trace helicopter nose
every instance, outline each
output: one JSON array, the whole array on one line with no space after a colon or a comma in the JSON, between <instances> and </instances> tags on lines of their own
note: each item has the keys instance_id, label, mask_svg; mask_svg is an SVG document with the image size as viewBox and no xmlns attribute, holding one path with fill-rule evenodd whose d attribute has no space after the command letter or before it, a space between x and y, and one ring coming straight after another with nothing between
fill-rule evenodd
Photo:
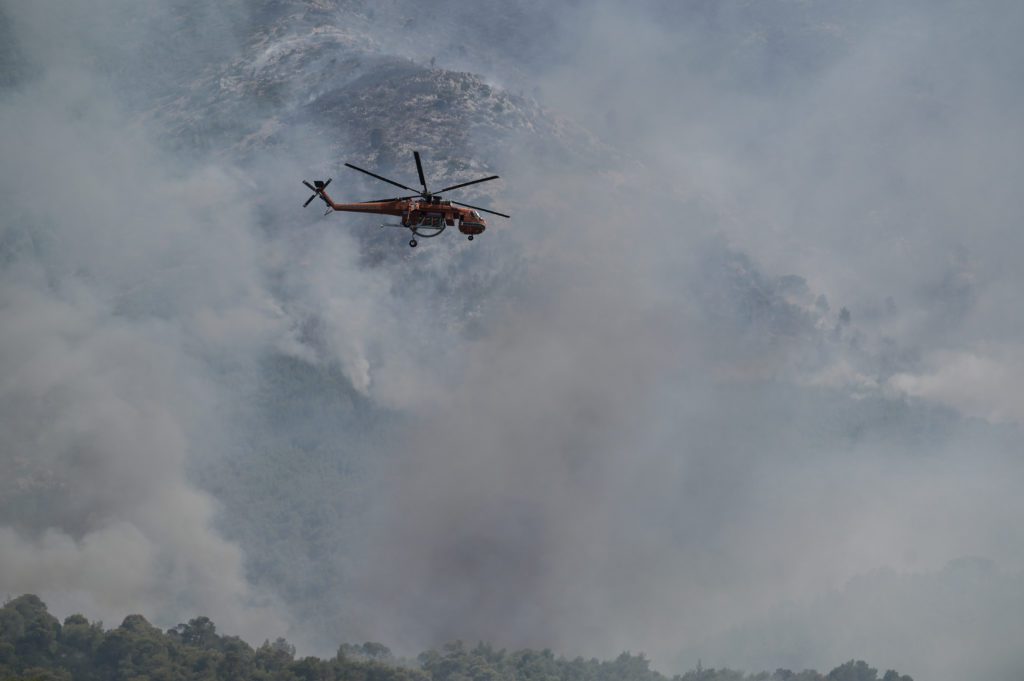
<instances>
[{"instance_id":1,"label":"helicopter nose","mask_svg":"<svg viewBox=\"0 0 1024 681\"><path fill-rule=\"evenodd\" d=\"M461 222L459 228L463 234L472 235L476 235L482 233L486 228L486 224L481 220L479 221L467 222L465 221Z\"/></svg>"}]
</instances>

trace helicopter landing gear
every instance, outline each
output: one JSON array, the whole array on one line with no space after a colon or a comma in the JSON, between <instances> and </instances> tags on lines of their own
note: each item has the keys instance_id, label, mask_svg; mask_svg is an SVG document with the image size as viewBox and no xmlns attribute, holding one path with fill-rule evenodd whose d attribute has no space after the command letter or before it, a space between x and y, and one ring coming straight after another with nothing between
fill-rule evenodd
<instances>
[{"instance_id":1,"label":"helicopter landing gear","mask_svg":"<svg viewBox=\"0 0 1024 681\"><path fill-rule=\"evenodd\" d=\"M416 247L417 245L417 240L415 239L411 239L409 242L410 247Z\"/></svg>"},{"instance_id":2,"label":"helicopter landing gear","mask_svg":"<svg viewBox=\"0 0 1024 681\"><path fill-rule=\"evenodd\" d=\"M468 235L468 240L471 241L475 238L474 237L473 235Z\"/></svg>"}]
</instances>

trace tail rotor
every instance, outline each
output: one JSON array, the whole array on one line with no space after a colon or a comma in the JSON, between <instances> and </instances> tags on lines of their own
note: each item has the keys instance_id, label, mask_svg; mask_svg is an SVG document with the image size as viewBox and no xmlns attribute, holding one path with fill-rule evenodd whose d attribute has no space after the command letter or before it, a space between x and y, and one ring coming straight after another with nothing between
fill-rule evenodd
<instances>
[{"instance_id":1,"label":"tail rotor","mask_svg":"<svg viewBox=\"0 0 1024 681\"><path fill-rule=\"evenodd\" d=\"M331 182L333 178L329 178L327 181L315 180L312 184L304 179L302 183L315 193L309 197L303 205L303 207L307 207L316 197L324 198L323 193L326 188Z\"/></svg>"}]
</instances>

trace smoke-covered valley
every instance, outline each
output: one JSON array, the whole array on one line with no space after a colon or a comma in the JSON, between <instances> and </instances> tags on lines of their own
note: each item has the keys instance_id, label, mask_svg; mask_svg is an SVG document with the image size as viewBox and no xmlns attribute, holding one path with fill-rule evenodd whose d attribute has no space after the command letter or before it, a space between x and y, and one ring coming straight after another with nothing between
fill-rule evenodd
<instances>
[{"instance_id":1,"label":"smoke-covered valley","mask_svg":"<svg viewBox=\"0 0 1024 681\"><path fill-rule=\"evenodd\" d=\"M382 641L406 654L455 638L601 657L642 650L670 674L702 663L754 669L829 667L855 656L926 679L1018 679L1024 666L1024 545L1020 422L1024 418L1020 251L1022 9L1012 2L623 2L272 0L107 0L83 4L0 1L0 593L38 593L61 615L80 610L112 622L139 611L165 628L200 613L253 642L285 635L307 653L332 654L341 641ZM453 198L511 213L472 243L450 233L410 250L404 235L369 218L301 209L304 179L334 177L335 199L366 200L391 191L342 167L348 161L409 183L416 149L432 182L502 175Z\"/></svg>"}]
</instances>

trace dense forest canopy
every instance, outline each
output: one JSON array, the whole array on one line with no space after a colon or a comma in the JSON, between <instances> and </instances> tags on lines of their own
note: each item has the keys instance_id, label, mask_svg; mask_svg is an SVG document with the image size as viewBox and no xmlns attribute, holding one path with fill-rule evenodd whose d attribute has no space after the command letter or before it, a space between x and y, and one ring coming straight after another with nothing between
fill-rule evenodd
<instances>
[{"instance_id":1,"label":"dense forest canopy","mask_svg":"<svg viewBox=\"0 0 1024 681\"><path fill-rule=\"evenodd\" d=\"M76 613L59 622L36 595L24 595L7 602L0 611L0 678L4 681L177 681L181 680L236 681L668 681L668 677L652 669L643 654L622 653L612 661L558 658L551 650L498 650L482 642L471 648L459 641L420 654L416 660L397 659L385 645L373 642L340 645L335 657L326 660L313 657L295 658L295 648L282 637L254 648L238 637L218 634L212 620L201 616L162 632L139 614L128 615L116 629L105 630L101 622L92 622ZM824 675L811 669L795 672L785 669L749 675L733 670L701 667L673 677L670 681L912 681L911 677L889 670L882 676L865 662L850 660Z\"/></svg>"}]
</instances>

